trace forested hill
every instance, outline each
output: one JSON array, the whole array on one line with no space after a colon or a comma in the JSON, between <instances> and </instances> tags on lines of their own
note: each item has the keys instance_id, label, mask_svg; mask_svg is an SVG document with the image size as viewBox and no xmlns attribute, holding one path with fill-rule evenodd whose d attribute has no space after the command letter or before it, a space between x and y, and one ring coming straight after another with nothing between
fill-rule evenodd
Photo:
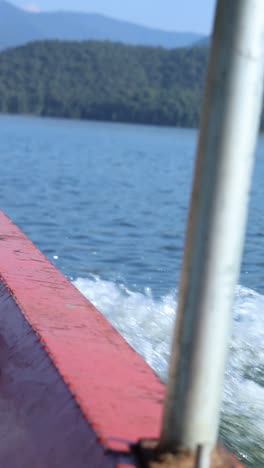
<instances>
[{"instance_id":1,"label":"forested hill","mask_svg":"<svg viewBox=\"0 0 264 468\"><path fill-rule=\"evenodd\" d=\"M160 48L130 46L105 42L68 42L48 41L31 43L26 46L8 50L0 53L0 112L32 114L36 115L127 122L193 127L198 125L202 89L204 81L208 49L203 47L167 50Z\"/></svg>"},{"instance_id":2,"label":"forested hill","mask_svg":"<svg viewBox=\"0 0 264 468\"><path fill-rule=\"evenodd\" d=\"M76 118L186 126L194 126L198 124L200 100L208 51L204 48L178 49L168 50L160 48L133 46L103 42L68 42L49 41L32 43L22 47L0 52L0 112L22 113L46 116L56 116Z\"/></svg>"}]
</instances>

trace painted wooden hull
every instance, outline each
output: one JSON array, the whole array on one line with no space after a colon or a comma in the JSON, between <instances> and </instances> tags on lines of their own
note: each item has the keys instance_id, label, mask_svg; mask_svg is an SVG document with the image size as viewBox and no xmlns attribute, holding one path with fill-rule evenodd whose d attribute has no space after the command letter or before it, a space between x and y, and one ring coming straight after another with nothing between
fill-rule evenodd
<instances>
[{"instance_id":1,"label":"painted wooden hull","mask_svg":"<svg viewBox=\"0 0 264 468\"><path fill-rule=\"evenodd\" d=\"M77 290L38 250L26 236L0 211L0 431L0 468L88 468L120 468L135 466L135 462L129 446L144 438L156 439L159 434L164 386L149 367L106 320Z\"/></svg>"}]
</instances>

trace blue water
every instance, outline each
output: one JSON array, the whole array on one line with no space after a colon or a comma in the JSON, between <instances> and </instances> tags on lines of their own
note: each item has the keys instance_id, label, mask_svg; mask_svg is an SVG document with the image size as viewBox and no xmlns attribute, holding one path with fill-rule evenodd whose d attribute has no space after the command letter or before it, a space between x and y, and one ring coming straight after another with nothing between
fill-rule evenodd
<instances>
[{"instance_id":1,"label":"blue water","mask_svg":"<svg viewBox=\"0 0 264 468\"><path fill-rule=\"evenodd\" d=\"M190 192L197 132L193 130L23 117L0 116L1 133L0 142L0 190L1 208L13 219L41 250L113 323L165 380L166 376L171 332L177 299L177 285L181 263L187 207ZM248 466L264 467L264 457L261 446L264 434L264 363L264 259L264 219L263 198L264 162L262 156L264 148L264 139L261 135L258 143L247 233L240 283L237 289L234 310L234 327L226 379L221 432Z\"/></svg>"}]
</instances>

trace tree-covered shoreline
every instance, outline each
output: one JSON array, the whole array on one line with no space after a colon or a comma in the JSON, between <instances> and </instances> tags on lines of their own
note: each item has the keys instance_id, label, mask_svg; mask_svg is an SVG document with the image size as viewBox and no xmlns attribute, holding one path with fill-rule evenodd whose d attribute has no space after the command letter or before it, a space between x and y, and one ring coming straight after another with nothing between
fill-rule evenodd
<instances>
[{"instance_id":1,"label":"tree-covered shoreline","mask_svg":"<svg viewBox=\"0 0 264 468\"><path fill-rule=\"evenodd\" d=\"M86 41L82 42L43 41L0 52L0 112L5 113L84 119L92 120L189 127L198 127L201 100L208 54L208 47L197 47L167 50L159 47L131 46L118 43Z\"/></svg>"}]
</instances>

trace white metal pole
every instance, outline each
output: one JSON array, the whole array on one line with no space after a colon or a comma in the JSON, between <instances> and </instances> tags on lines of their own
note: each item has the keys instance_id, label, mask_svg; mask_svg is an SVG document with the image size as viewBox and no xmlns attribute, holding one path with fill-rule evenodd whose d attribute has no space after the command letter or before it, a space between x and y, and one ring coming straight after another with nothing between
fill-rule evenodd
<instances>
[{"instance_id":1,"label":"white metal pole","mask_svg":"<svg viewBox=\"0 0 264 468\"><path fill-rule=\"evenodd\" d=\"M217 439L225 366L232 318L231 314L234 292L238 280L247 214L248 199L255 147L261 111L264 74L264 0L219 0L216 11L214 29L202 115L194 181L186 237L186 241L180 286L177 316L172 351L159 447L163 450L189 449L196 453L199 447L202 461L197 466L209 467L209 454Z\"/></svg>"}]
</instances>

